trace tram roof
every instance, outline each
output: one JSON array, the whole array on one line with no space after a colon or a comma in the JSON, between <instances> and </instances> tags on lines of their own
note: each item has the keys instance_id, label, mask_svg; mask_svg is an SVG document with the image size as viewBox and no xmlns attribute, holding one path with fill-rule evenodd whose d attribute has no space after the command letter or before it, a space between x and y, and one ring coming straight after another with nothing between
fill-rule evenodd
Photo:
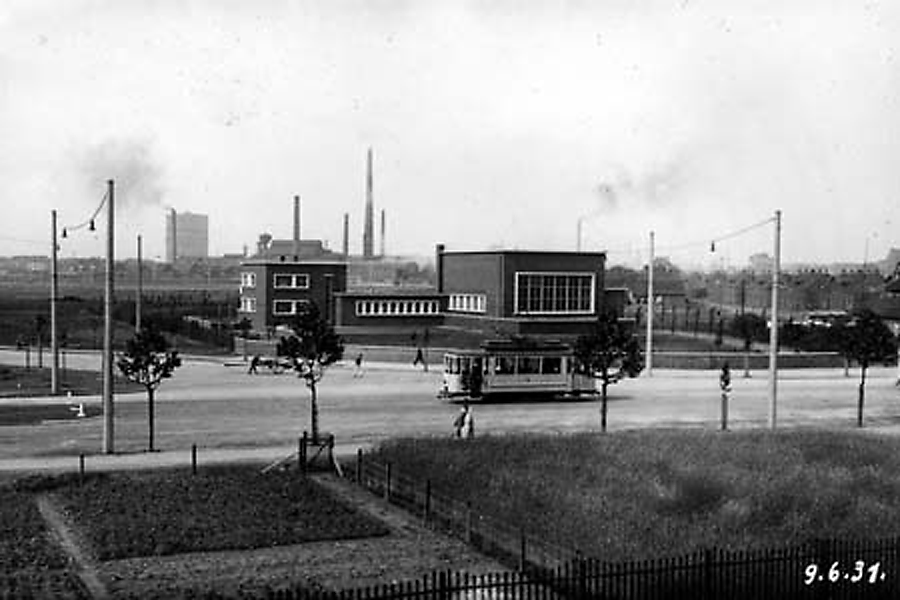
<instances>
[{"instance_id":1,"label":"tram roof","mask_svg":"<svg viewBox=\"0 0 900 600\"><path fill-rule=\"evenodd\" d=\"M481 348L488 352L538 352L561 351L571 351L571 346L555 339L535 339L526 338L522 339L509 339L487 340L481 344Z\"/></svg>"}]
</instances>

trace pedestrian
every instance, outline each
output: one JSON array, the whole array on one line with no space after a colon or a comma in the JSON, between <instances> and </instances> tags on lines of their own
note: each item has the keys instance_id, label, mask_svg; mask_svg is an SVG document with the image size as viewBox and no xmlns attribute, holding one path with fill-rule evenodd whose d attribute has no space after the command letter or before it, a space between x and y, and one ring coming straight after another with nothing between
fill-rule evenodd
<instances>
[{"instance_id":1,"label":"pedestrian","mask_svg":"<svg viewBox=\"0 0 900 600\"><path fill-rule=\"evenodd\" d=\"M417 350L416 355L413 362L413 366L420 364L425 365L424 355L421 347L418 347Z\"/></svg>"},{"instance_id":2,"label":"pedestrian","mask_svg":"<svg viewBox=\"0 0 900 600\"><path fill-rule=\"evenodd\" d=\"M354 362L355 366L353 377L363 377L363 366L362 368L363 361L363 353L359 353L356 357Z\"/></svg>"},{"instance_id":3,"label":"pedestrian","mask_svg":"<svg viewBox=\"0 0 900 600\"><path fill-rule=\"evenodd\" d=\"M251 359L250 366L248 370L248 374L257 374L257 368L259 364L260 360L259 355L254 355Z\"/></svg>"},{"instance_id":4,"label":"pedestrian","mask_svg":"<svg viewBox=\"0 0 900 600\"><path fill-rule=\"evenodd\" d=\"M470 439L474 438L474 417L473 412L467 403L465 407L465 412L462 429L462 437L465 439Z\"/></svg>"},{"instance_id":5,"label":"pedestrian","mask_svg":"<svg viewBox=\"0 0 900 600\"><path fill-rule=\"evenodd\" d=\"M468 405L466 402L460 412L455 419L453 424L456 438L462 438L463 429L466 420L466 416L468 413Z\"/></svg>"}]
</instances>

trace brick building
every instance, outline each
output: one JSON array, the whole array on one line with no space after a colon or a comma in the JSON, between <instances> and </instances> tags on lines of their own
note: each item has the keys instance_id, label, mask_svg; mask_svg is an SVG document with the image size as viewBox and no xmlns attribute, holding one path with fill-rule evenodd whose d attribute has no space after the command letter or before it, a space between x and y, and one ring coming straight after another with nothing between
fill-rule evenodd
<instances>
[{"instance_id":1,"label":"brick building","mask_svg":"<svg viewBox=\"0 0 900 600\"><path fill-rule=\"evenodd\" d=\"M272 332L278 325L289 325L305 303L314 302L324 316L332 323L336 322L336 301L335 294L346 289L346 263L342 261L316 260L301 261L297 260L288 261L284 255L275 260L265 259L250 259L241 265L240 314L250 320L253 330L257 332Z\"/></svg>"},{"instance_id":2,"label":"brick building","mask_svg":"<svg viewBox=\"0 0 900 600\"><path fill-rule=\"evenodd\" d=\"M464 252L446 252L442 244L436 247L437 293L447 297L444 325L483 332L490 335L533 334L576 335L585 331L604 310L605 253L507 250Z\"/></svg>"}]
</instances>

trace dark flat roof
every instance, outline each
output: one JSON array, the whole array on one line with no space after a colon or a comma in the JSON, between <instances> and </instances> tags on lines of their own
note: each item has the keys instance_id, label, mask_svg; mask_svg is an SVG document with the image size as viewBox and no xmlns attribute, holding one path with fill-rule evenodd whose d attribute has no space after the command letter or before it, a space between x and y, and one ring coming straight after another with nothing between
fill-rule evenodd
<instances>
[{"instance_id":1,"label":"dark flat roof","mask_svg":"<svg viewBox=\"0 0 900 600\"><path fill-rule=\"evenodd\" d=\"M282 261L274 258L265 258L245 260L240 263L241 266L263 266L267 265L280 266L289 266L294 265L298 266L309 265L347 265L346 261L342 260L327 260L307 259L301 258L297 260L286 260Z\"/></svg>"},{"instance_id":2,"label":"dark flat roof","mask_svg":"<svg viewBox=\"0 0 900 600\"><path fill-rule=\"evenodd\" d=\"M557 255L580 256L590 257L605 256L607 252L603 251L592 252L557 250L530 250L508 249L500 249L498 250L483 250L461 251L450 251L446 250L441 254L446 255L452 254L457 255L481 254L486 255L511 254L546 255Z\"/></svg>"},{"instance_id":3,"label":"dark flat roof","mask_svg":"<svg viewBox=\"0 0 900 600\"><path fill-rule=\"evenodd\" d=\"M439 293L433 288L394 288L386 287L384 288L375 287L371 288L366 288L352 289L342 292L336 292L334 296L361 297L418 297L439 298L449 295L445 293Z\"/></svg>"}]
</instances>

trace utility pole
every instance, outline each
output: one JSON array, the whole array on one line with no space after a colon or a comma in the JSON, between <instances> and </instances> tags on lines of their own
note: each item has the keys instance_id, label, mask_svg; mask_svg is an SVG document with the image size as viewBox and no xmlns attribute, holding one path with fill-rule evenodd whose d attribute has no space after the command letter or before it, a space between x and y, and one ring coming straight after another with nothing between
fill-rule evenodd
<instances>
[{"instance_id":1,"label":"utility pole","mask_svg":"<svg viewBox=\"0 0 900 600\"><path fill-rule=\"evenodd\" d=\"M579 253L582 249L582 235L583 217L579 217L577 221L577 237L576 248Z\"/></svg>"},{"instance_id":2,"label":"utility pole","mask_svg":"<svg viewBox=\"0 0 900 600\"><path fill-rule=\"evenodd\" d=\"M654 245L655 235L652 230L649 235L650 242L649 249L649 257L647 283L647 313L646 336L646 372L647 376L652 376L652 348L653 326L654 301L653 278L655 251Z\"/></svg>"},{"instance_id":3,"label":"utility pole","mask_svg":"<svg viewBox=\"0 0 900 600\"><path fill-rule=\"evenodd\" d=\"M774 238L774 258L772 274L772 281L770 335L769 370L769 395L770 405L769 424L771 429L777 429L777 378L778 330L778 294L780 263L781 214L781 210L776 210L774 220L775 225Z\"/></svg>"},{"instance_id":4,"label":"utility pole","mask_svg":"<svg viewBox=\"0 0 900 600\"><path fill-rule=\"evenodd\" d=\"M57 218L57 212L54 208L51 212L51 265L50 314L51 336L51 395L59 395L59 356L57 310L58 284L58 275L57 271L58 267Z\"/></svg>"},{"instance_id":5,"label":"utility pole","mask_svg":"<svg viewBox=\"0 0 900 600\"><path fill-rule=\"evenodd\" d=\"M103 452L107 454L114 454L114 417L113 394L113 358L112 353L113 331L112 313L114 298L114 180L108 180L107 205L107 246L106 263L104 344L102 365L103 377L103 397L102 402L104 418L103 429Z\"/></svg>"},{"instance_id":6,"label":"utility pole","mask_svg":"<svg viewBox=\"0 0 900 600\"><path fill-rule=\"evenodd\" d=\"M140 333L141 327L142 292L142 237L139 233L137 236L137 286L135 306L135 330Z\"/></svg>"}]
</instances>

